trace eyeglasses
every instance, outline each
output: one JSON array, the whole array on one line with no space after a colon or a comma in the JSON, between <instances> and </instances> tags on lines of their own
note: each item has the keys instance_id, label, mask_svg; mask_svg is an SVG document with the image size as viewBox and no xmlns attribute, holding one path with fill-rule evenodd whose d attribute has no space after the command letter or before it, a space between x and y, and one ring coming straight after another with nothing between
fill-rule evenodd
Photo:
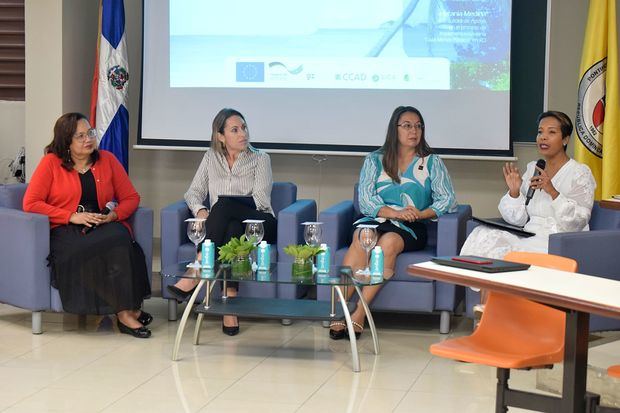
<instances>
[{"instance_id":1,"label":"eyeglasses","mask_svg":"<svg viewBox=\"0 0 620 413\"><path fill-rule=\"evenodd\" d=\"M407 122L400 124L398 124L396 125L405 129L403 130L410 131L415 128L418 131L420 131L424 129L424 125L420 123L410 124L412 123Z\"/></svg>"},{"instance_id":2,"label":"eyeglasses","mask_svg":"<svg viewBox=\"0 0 620 413\"><path fill-rule=\"evenodd\" d=\"M92 128L84 132L77 134L76 134L72 137L78 142L83 142L87 139L93 139L97 137L97 133L96 129Z\"/></svg>"}]
</instances>

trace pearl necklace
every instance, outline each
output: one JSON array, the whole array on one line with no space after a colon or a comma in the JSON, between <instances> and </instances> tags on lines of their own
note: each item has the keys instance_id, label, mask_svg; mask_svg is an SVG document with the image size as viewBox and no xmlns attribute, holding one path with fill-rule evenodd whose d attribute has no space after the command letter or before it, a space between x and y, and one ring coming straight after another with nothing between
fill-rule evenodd
<instances>
[{"instance_id":1,"label":"pearl necklace","mask_svg":"<svg viewBox=\"0 0 620 413\"><path fill-rule=\"evenodd\" d=\"M78 173L83 174L85 174L90 168L90 166L85 166L87 167L81 168L74 167Z\"/></svg>"}]
</instances>

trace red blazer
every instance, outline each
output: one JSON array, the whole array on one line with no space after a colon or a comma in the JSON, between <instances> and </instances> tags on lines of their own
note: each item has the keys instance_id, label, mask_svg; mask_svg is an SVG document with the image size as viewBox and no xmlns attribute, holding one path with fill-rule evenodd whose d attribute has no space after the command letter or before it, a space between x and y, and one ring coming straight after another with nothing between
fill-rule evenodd
<instances>
[{"instance_id":1,"label":"red blazer","mask_svg":"<svg viewBox=\"0 0 620 413\"><path fill-rule=\"evenodd\" d=\"M78 172L74 170L68 171L61 166L62 161L56 154L47 154L42 159L33 174L24 196L23 205L24 211L48 215L52 228L68 224L71 214L76 212L82 193ZM123 167L113 154L104 150L99 150L99 159L90 167L95 179L98 205L100 210L104 208L106 203L114 199L119 203L115 210L119 220L131 231L129 225L124 221L134 213L140 203L140 198Z\"/></svg>"}]
</instances>

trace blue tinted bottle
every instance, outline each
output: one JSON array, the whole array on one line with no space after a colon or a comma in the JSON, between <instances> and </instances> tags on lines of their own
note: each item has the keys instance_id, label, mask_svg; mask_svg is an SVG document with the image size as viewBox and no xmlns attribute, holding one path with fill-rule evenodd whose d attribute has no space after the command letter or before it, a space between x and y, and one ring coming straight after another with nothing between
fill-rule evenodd
<instances>
[{"instance_id":1,"label":"blue tinted bottle","mask_svg":"<svg viewBox=\"0 0 620 413\"><path fill-rule=\"evenodd\" d=\"M376 246L372 251L371 255L370 264L370 273L372 282L378 282L383 279L384 257L382 249L380 246Z\"/></svg>"},{"instance_id":2,"label":"blue tinted bottle","mask_svg":"<svg viewBox=\"0 0 620 413\"><path fill-rule=\"evenodd\" d=\"M330 251L329 247L325 244L321 244L320 247L322 251L317 255L317 272L321 274L325 274L329 273L331 257L330 256Z\"/></svg>"},{"instance_id":3,"label":"blue tinted bottle","mask_svg":"<svg viewBox=\"0 0 620 413\"><path fill-rule=\"evenodd\" d=\"M270 248L269 244L265 241L261 241L258 247L257 256L257 260L258 270L268 271L270 267Z\"/></svg>"},{"instance_id":4,"label":"blue tinted bottle","mask_svg":"<svg viewBox=\"0 0 620 413\"><path fill-rule=\"evenodd\" d=\"M215 262L215 247L211 240L209 239L203 241L201 253L202 251L201 264L202 268L209 269L213 269Z\"/></svg>"}]
</instances>

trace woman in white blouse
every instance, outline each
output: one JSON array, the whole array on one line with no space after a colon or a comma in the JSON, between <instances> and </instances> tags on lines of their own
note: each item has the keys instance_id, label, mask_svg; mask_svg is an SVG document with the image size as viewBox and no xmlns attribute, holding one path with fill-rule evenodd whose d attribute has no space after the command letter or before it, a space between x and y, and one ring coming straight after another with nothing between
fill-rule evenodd
<instances>
[{"instance_id":1,"label":"woman in white blouse","mask_svg":"<svg viewBox=\"0 0 620 413\"><path fill-rule=\"evenodd\" d=\"M479 226L468 237L461 251L461 255L476 255L493 258L502 258L511 251L547 252L549 235L554 233L589 230L588 223L590 219L596 183L589 167L568 157L566 150L573 127L570 118L562 112L550 111L541 114L538 119L538 133L536 141L539 152L546 162L545 169L536 168L536 160L529 163L525 172L521 178L518 168L510 162L505 165L503 171L508 190L499 203L499 210L503 219L510 224L521 226L527 231L535 233L534 237L522 238L505 231ZM533 197L526 207L525 203L527 191L530 187L535 189ZM539 170L540 174L534 176L535 170Z\"/></svg>"},{"instance_id":2,"label":"woman in white blouse","mask_svg":"<svg viewBox=\"0 0 620 413\"><path fill-rule=\"evenodd\" d=\"M528 238L519 237L506 231L494 229L481 225L474 229L465 242L460 255L473 255L501 259L510 251L548 252L549 234L561 232L587 231L593 205L596 183L589 167L572 159L565 153L573 127L571 120L566 114L556 111L548 111L539 115L536 143L539 152L546 162L545 169L538 168L535 160L529 163L525 172L521 177L517 167L511 163L506 163L502 170L509 190L499 202L499 210L503 219L512 225L523 226L525 230L537 234ZM534 188L534 194L527 206L525 204L528 188ZM541 174L535 175L537 169Z\"/></svg>"},{"instance_id":3,"label":"woman in white blouse","mask_svg":"<svg viewBox=\"0 0 620 413\"><path fill-rule=\"evenodd\" d=\"M207 150L188 190L185 195L185 201L195 217L206 219L207 238L215 243L216 248L222 246L232 238L241 236L245 231L243 221L247 219L257 219L264 220L264 240L271 244L275 243L277 234L276 221L271 204L272 174L269 155L249 145L249 135L245 119L241 113L233 109L224 108L215 116L212 127L211 148ZM181 300L185 300L193 291L198 282L192 279L182 279L173 286L168 286L169 292ZM239 330L237 316L224 316L222 329L225 334L236 335ZM218 199L220 195L251 195L256 205L256 209L229 198ZM227 283L227 295L231 297L237 296L237 283ZM209 205L204 205L207 195L209 196Z\"/></svg>"}]
</instances>

